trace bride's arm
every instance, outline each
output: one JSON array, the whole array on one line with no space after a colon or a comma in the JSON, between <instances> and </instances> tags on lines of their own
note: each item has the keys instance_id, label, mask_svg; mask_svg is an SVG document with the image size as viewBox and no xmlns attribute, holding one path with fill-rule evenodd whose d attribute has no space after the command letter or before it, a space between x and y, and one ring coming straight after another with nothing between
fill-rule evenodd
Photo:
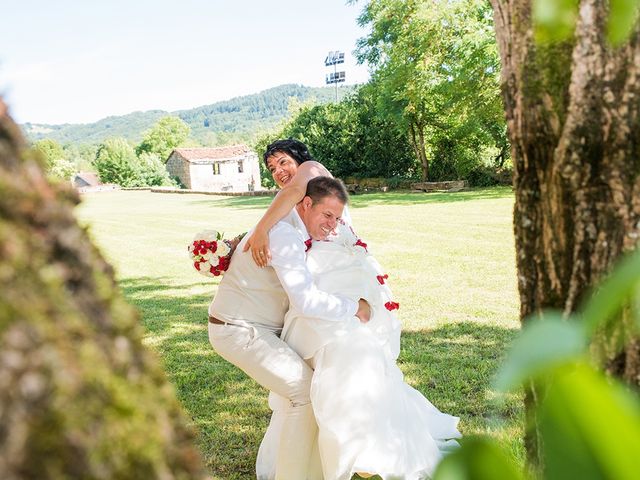
<instances>
[{"instance_id":1,"label":"bride's arm","mask_svg":"<svg viewBox=\"0 0 640 480\"><path fill-rule=\"evenodd\" d=\"M283 188L276 196L248 239L244 247L243 251L251 250L252 257L258 266L263 267L267 265L271 257L269 249L268 234L269 230L280 220L286 216L294 207L299 202L304 198L308 181L319 176L327 176L332 177L331 173L321 164L315 161L307 161L299 165L295 174L290 183ZM265 252L265 256L260 256L260 252Z\"/></svg>"}]
</instances>

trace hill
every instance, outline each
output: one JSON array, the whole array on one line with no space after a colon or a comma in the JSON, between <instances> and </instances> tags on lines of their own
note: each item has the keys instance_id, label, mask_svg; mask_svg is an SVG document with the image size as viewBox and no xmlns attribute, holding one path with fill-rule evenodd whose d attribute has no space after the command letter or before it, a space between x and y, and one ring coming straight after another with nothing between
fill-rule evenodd
<instances>
[{"instance_id":1,"label":"hill","mask_svg":"<svg viewBox=\"0 0 640 480\"><path fill-rule=\"evenodd\" d=\"M321 87L315 88L292 84L287 84L268 89L261 92L190 109L171 112L156 110L132 113L120 116L111 116L90 124L69 124L55 125L26 123L21 125L28 138L34 141L44 138L51 138L61 143L88 144L96 144L110 137L122 137L137 143L142 139L143 133L162 117L168 115L178 116L191 127L191 136L198 142L204 145L224 144L226 139L252 142L256 135L275 126L289 115L288 107L292 98L300 102L315 101L319 103L333 102L335 93L334 87ZM339 95L342 97L353 90L354 86L341 86Z\"/></svg>"}]
</instances>

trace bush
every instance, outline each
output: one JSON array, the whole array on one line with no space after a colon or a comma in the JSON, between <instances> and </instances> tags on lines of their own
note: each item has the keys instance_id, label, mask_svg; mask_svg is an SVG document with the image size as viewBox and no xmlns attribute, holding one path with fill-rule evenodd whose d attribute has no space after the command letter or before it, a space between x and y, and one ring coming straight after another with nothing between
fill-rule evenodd
<instances>
[{"instance_id":1,"label":"bush","mask_svg":"<svg viewBox=\"0 0 640 480\"><path fill-rule=\"evenodd\" d=\"M77 170L75 163L69 158L63 147L54 140L50 139L44 139L34 143L34 149L44 158L47 176L51 180L56 180L60 181L69 180Z\"/></svg>"},{"instance_id":2,"label":"bush","mask_svg":"<svg viewBox=\"0 0 640 480\"><path fill-rule=\"evenodd\" d=\"M137 166L137 158L132 146L123 138L111 138L99 145L94 163L94 165L103 183L113 183L125 187L133 187L142 186L139 177L139 169Z\"/></svg>"},{"instance_id":3,"label":"bush","mask_svg":"<svg viewBox=\"0 0 640 480\"><path fill-rule=\"evenodd\" d=\"M171 178L160 157L156 154L144 152L137 158L138 178L140 183L145 186L175 186L176 184Z\"/></svg>"},{"instance_id":4,"label":"bush","mask_svg":"<svg viewBox=\"0 0 640 480\"><path fill-rule=\"evenodd\" d=\"M470 186L475 187L486 187L498 185L512 185L512 171L509 169L498 169L498 168L481 165L470 171L466 178Z\"/></svg>"},{"instance_id":5,"label":"bush","mask_svg":"<svg viewBox=\"0 0 640 480\"><path fill-rule=\"evenodd\" d=\"M341 178L356 176L361 178L403 176L414 176L419 170L406 131L389 118L382 117L376 113L376 93L374 89L360 88L355 94L338 103L302 107L291 120L278 130L259 139L255 148L261 157L267 144L279 138L295 138L305 143L314 157L320 162L335 176ZM270 187L271 181L265 180L262 185ZM270 178L267 171L263 169L264 178Z\"/></svg>"},{"instance_id":6,"label":"bush","mask_svg":"<svg viewBox=\"0 0 640 480\"><path fill-rule=\"evenodd\" d=\"M124 187L165 186L178 186L176 182L171 179L159 155L154 153L143 152L137 157L132 146L123 138L113 138L105 141L98 148L94 165L103 183L114 183Z\"/></svg>"}]
</instances>

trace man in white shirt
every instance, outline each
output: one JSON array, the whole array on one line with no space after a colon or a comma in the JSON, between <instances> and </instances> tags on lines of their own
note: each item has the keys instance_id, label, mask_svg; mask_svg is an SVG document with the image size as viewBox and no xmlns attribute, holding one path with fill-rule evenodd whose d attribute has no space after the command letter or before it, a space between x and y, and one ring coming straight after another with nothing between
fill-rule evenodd
<instances>
[{"instance_id":1,"label":"man in white shirt","mask_svg":"<svg viewBox=\"0 0 640 480\"><path fill-rule=\"evenodd\" d=\"M258 268L249 252L242 252L247 237L237 246L230 265L209 308L209 340L218 354L241 369L264 387L289 400L292 408L287 411L276 464L275 479L298 480L305 478L317 428L310 401L311 368L280 337L285 314L291 304L305 316L337 321L349 315L356 316L363 322L368 322L371 308L363 298L357 303L349 298L326 293L316 288L306 264L306 251L310 245L310 238L323 241L335 227L349 197L341 181L328 177L318 177L309 181L306 196L289 215L275 225L268 234L272 258L267 268Z\"/></svg>"}]
</instances>

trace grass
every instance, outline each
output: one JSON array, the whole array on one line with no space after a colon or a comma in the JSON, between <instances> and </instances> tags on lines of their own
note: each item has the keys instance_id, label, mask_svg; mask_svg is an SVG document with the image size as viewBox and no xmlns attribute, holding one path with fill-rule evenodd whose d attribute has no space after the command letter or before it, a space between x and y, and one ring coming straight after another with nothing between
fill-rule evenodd
<instances>
[{"instance_id":1,"label":"grass","mask_svg":"<svg viewBox=\"0 0 640 480\"><path fill-rule=\"evenodd\" d=\"M513 197L510 188L494 188L447 194L390 193L353 196L351 212L356 229L389 275L404 329L399 362L408 383L422 392L440 409L461 417L461 429L464 435L486 433L500 440L519 464L523 461L521 400L517 395L498 405L490 382L519 326L512 219ZM199 276L188 262L186 247L195 233L208 227L224 231L228 237L249 229L259 218L272 198L158 194L140 190L86 194L76 212L106 257L114 265L121 288L130 302L139 308L146 333L145 342L159 353L179 398L198 431L202 454L215 479L254 479L255 454L269 419L265 390L214 353L207 340L207 308L219 281Z\"/></svg>"}]
</instances>

